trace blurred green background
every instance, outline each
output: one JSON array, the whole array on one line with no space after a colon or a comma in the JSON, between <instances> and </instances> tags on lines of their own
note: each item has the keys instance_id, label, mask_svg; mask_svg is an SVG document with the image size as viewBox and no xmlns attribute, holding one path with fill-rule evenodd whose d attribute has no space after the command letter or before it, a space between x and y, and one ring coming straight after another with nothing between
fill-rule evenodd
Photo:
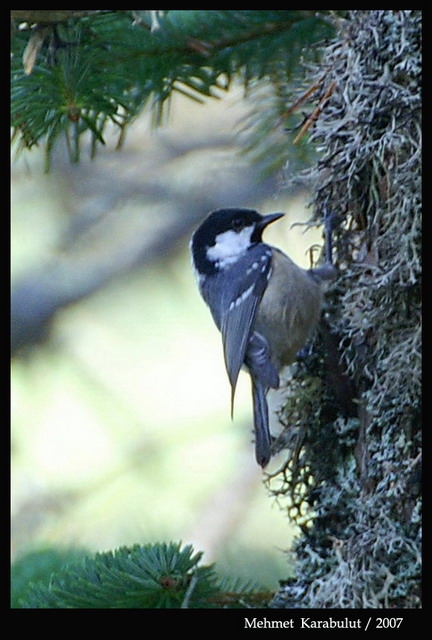
<instances>
[{"instance_id":1,"label":"blurred green background","mask_svg":"<svg viewBox=\"0 0 432 640\"><path fill-rule=\"evenodd\" d=\"M12 284L18 300L20 328L17 352L12 362L12 559L40 546L80 547L97 552L128 544L181 540L204 552L204 563L216 561L221 574L250 578L273 589L291 573L287 551L295 534L285 514L286 504L277 504L268 494L253 454L249 378L242 373L237 392L234 421L230 420L230 390L223 362L220 336L196 288L188 251L190 233L210 210L223 206L250 206L263 212L286 211L288 216L266 232L266 239L287 251L301 266L309 266L307 248L320 240L320 234L290 225L307 220L306 194L286 192L281 175L262 175L260 166L242 155L242 124L252 106L235 87L226 95L201 105L180 97L173 99L169 121L156 131L145 113L129 130L123 150L116 151L111 140L92 162L84 154L79 165L70 165L64 147L55 148L52 173L44 175L42 154L35 150L12 161ZM46 333L36 342L32 333L32 305L44 304L45 297L57 310L45 325ZM275 471L283 461L283 455L273 459L267 471ZM167 240L167 229L178 228Z\"/></svg>"}]
</instances>

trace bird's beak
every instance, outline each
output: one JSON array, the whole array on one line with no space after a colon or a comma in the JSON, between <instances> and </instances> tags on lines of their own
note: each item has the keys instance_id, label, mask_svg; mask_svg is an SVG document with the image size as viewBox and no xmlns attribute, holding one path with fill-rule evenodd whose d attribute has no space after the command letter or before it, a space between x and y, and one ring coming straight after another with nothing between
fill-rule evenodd
<instances>
[{"instance_id":1,"label":"bird's beak","mask_svg":"<svg viewBox=\"0 0 432 640\"><path fill-rule=\"evenodd\" d=\"M262 230L268 226L268 225L284 216L285 214L281 212L275 212L277 213L273 213L267 214L262 216L262 220L260 221L258 225L261 230Z\"/></svg>"}]
</instances>

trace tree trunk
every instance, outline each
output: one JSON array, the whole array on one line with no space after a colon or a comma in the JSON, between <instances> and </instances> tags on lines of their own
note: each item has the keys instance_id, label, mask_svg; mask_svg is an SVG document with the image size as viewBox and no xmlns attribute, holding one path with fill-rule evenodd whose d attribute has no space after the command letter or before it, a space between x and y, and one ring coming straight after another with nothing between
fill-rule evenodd
<instances>
[{"instance_id":1,"label":"tree trunk","mask_svg":"<svg viewBox=\"0 0 432 640\"><path fill-rule=\"evenodd\" d=\"M421 391L421 341L420 258L421 230L421 11L354 11L335 42L326 47L323 63L317 72L320 88L318 99L328 93L329 98L321 104L312 137L321 153L320 161L306 177L313 182L315 218L332 223L335 263L340 273L328 297L325 322L315 351L306 362L300 364L290 383L294 391L280 420L286 425L283 437L290 454L285 470L269 483L280 483L275 495L289 497L291 514L302 530L296 546L296 576L286 582L274 599L273 606L295 608L420 608L421 514L421 442L420 419Z\"/></svg>"}]
</instances>

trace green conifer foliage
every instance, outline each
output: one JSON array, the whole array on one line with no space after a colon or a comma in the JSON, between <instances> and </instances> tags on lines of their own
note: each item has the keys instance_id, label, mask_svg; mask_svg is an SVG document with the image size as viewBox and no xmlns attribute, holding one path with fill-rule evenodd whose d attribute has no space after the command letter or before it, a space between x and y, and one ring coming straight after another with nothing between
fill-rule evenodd
<instances>
[{"instance_id":1,"label":"green conifer foliage","mask_svg":"<svg viewBox=\"0 0 432 640\"><path fill-rule=\"evenodd\" d=\"M218 577L213 565L200 565L202 553L194 551L190 545L183 546L179 543L136 545L85 557L82 561L70 563L54 572L48 580L41 580L30 585L20 603L21 608L137 609L158 608L176 609L181 608L237 608L256 604L263 596L255 595L251 585L233 581L229 582Z\"/></svg>"},{"instance_id":2,"label":"green conifer foliage","mask_svg":"<svg viewBox=\"0 0 432 640\"><path fill-rule=\"evenodd\" d=\"M177 10L166 12L102 11L76 12L56 12L51 22L49 12L28 12L29 20L25 21L26 12L16 12L12 42L12 124L19 148L30 148L37 144L44 144L48 169L54 143L59 136L66 136L72 162L79 161L83 134L89 133L91 154L95 153L98 144L104 144L106 127L109 122L119 130L118 144L122 143L127 125L148 105L153 109L156 123L161 120L166 105L173 93L178 92L196 100L216 95L229 87L233 79L241 78L246 86L254 79L268 78L273 83L285 82L306 49L314 57L313 44L332 34L334 28L321 17L310 11ZM30 18L46 21L32 23Z\"/></svg>"}]
</instances>

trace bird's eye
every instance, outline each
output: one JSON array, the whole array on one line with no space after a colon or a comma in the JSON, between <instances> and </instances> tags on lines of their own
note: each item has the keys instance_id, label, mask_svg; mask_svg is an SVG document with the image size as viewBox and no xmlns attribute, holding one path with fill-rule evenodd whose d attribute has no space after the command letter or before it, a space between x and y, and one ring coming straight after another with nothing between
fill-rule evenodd
<instances>
[{"instance_id":1,"label":"bird's eye","mask_svg":"<svg viewBox=\"0 0 432 640\"><path fill-rule=\"evenodd\" d=\"M239 231L244 228L245 225L243 220L241 219L234 219L232 223L232 226L235 231Z\"/></svg>"}]
</instances>

